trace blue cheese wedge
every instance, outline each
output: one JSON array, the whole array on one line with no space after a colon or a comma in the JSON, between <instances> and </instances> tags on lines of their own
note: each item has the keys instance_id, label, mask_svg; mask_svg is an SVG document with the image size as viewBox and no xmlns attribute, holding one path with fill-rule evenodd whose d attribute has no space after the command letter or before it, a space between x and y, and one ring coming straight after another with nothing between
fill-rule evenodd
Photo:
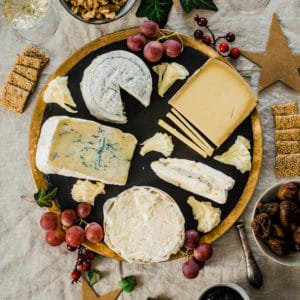
<instances>
[{"instance_id":1,"label":"blue cheese wedge","mask_svg":"<svg viewBox=\"0 0 300 300\"><path fill-rule=\"evenodd\" d=\"M80 86L82 95L85 103L90 113L98 119L115 123L119 123L123 124L128 121L124 112L124 105L121 98L120 88L124 90L135 98L146 107L150 104L150 99L152 91L152 79L150 71L144 62L137 56L127 51L117 50L100 55L94 59L90 65L85 70Z\"/></svg>"},{"instance_id":2,"label":"blue cheese wedge","mask_svg":"<svg viewBox=\"0 0 300 300\"><path fill-rule=\"evenodd\" d=\"M111 127L102 125L93 121L63 116L55 116L46 120L42 127L40 136L37 147L36 162L37 168L42 172L46 174L56 174L78 178L99 181L108 184L125 185L127 181L131 161L137 141L135 137L131 134L125 133L118 129Z\"/></svg>"}]
</instances>

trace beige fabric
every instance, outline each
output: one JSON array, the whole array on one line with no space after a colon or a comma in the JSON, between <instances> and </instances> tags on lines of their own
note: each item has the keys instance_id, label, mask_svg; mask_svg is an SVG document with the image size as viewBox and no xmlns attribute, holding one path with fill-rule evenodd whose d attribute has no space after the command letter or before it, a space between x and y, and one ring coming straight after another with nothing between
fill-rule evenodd
<instances>
[{"instance_id":1,"label":"beige fabric","mask_svg":"<svg viewBox=\"0 0 300 300\"><path fill-rule=\"evenodd\" d=\"M74 51L88 42L102 35L138 25L143 21L134 16L138 3L128 15L110 24L97 26L83 24L68 15L56 1L60 11L60 23L55 36L41 46L49 54L51 61L43 71L35 92L31 97L24 113L20 115L0 107L0 134L1 138L0 163L0 224L0 299L66 300L81 299L81 284L72 285L69 277L75 263L75 253L68 252L64 247L50 247L44 241L44 233L39 226L39 220L43 210L34 204L20 198L22 194L31 199L35 188L31 178L28 160L28 130L32 113L37 97L49 75ZM150 265L133 265L99 257L92 266L103 274L101 281L94 286L97 293L101 294L115 289L120 278L130 274L136 276L139 284L132 294L121 293L120 300L132 299L141 300L150 296L162 299L189 300L197 299L202 289L212 284L220 282L236 282L246 289L252 300L268 299L289 300L300 299L300 284L299 280L300 268L288 268L274 263L261 254L249 233L250 243L264 275L264 286L259 290L251 288L246 279L245 263L236 230L233 228L214 244L214 255L196 279L192 280L185 279L181 273L182 260ZM196 28L193 19L196 13L208 17L209 24L217 35L232 31L237 34L236 46L252 51L264 51L273 12L277 13L282 24L285 35L289 38L292 51L300 54L300 5L298 0L271 0L267 8L255 14L247 15L232 11L230 1L215 0L220 12L193 11L188 15L172 10L167 27L191 36ZM265 188L277 181L274 174L274 131L271 105L296 100L300 106L300 96L279 82L260 94L258 107L261 117L264 130L264 157L260 179L255 193L243 216L248 233L251 213L257 198ZM0 85L4 83L18 53L23 51L26 44L15 35L12 29L1 21L0 26L1 49L0 54ZM234 64L256 91L260 71L258 67L242 57Z\"/></svg>"}]
</instances>

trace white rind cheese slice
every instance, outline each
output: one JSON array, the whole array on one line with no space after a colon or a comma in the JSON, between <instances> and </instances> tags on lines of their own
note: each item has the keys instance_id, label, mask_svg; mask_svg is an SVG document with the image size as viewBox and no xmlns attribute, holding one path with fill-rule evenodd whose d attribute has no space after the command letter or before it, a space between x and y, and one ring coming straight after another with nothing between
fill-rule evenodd
<instances>
[{"instance_id":1,"label":"white rind cheese slice","mask_svg":"<svg viewBox=\"0 0 300 300\"><path fill-rule=\"evenodd\" d=\"M137 141L133 135L125 133L118 129L87 120L62 116L55 116L46 120L42 127L37 147L36 160L36 165L39 170L46 174L56 174L78 178L99 181L107 184L124 185L126 184L131 161Z\"/></svg>"},{"instance_id":2,"label":"white rind cheese slice","mask_svg":"<svg viewBox=\"0 0 300 300\"><path fill-rule=\"evenodd\" d=\"M151 163L151 167L156 175L167 182L193 193L207 198L223 205L227 199L228 192L234 186L235 180L229 176L218 170L212 168L202 163L184 159L170 158L166 159L162 158Z\"/></svg>"},{"instance_id":3,"label":"white rind cheese slice","mask_svg":"<svg viewBox=\"0 0 300 300\"><path fill-rule=\"evenodd\" d=\"M134 263L150 263L164 261L169 259L170 255L177 253L183 245L185 228L184 226L185 220L180 209L177 204L168 194L157 188L144 186L135 186L126 190L114 198L108 199L104 205L104 220L105 242L112 250L129 262Z\"/></svg>"},{"instance_id":4,"label":"white rind cheese slice","mask_svg":"<svg viewBox=\"0 0 300 300\"><path fill-rule=\"evenodd\" d=\"M115 123L126 123L127 119L124 110L124 106L121 98L120 87L137 99L140 103L146 107L150 104L150 99L152 91L152 79L150 71L144 62L137 56L127 51L119 50L115 50L101 55L94 59L90 65L86 68L80 85L83 98L88 109L91 114L100 120L109 121Z\"/></svg>"}]
</instances>

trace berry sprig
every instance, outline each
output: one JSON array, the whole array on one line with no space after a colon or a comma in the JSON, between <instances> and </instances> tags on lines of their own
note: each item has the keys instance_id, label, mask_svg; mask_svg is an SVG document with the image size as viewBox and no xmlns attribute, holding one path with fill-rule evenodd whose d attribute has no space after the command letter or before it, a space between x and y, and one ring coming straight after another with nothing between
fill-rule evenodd
<instances>
[{"instance_id":1,"label":"berry sprig","mask_svg":"<svg viewBox=\"0 0 300 300\"><path fill-rule=\"evenodd\" d=\"M75 247L69 246L68 244L67 249L72 252L78 249L77 253L77 257L73 271L71 272L72 284L78 282L81 277L83 272L87 272L90 270L91 266L91 262L95 257L96 255L94 251L88 250L84 247L83 246Z\"/></svg>"},{"instance_id":2,"label":"berry sprig","mask_svg":"<svg viewBox=\"0 0 300 300\"><path fill-rule=\"evenodd\" d=\"M197 39L201 40L206 44L210 46L215 50L221 55L224 57L230 57L234 59L237 59L240 55L240 51L238 48L234 47L230 48L229 43L231 43L235 41L235 34L231 32L229 32L225 35L216 37L211 29L209 28L207 19L203 17L199 17L197 14L194 19L198 26L206 28L209 34L204 35L204 31L200 29L196 29L194 33L194 37ZM226 43L225 41L221 42L222 40L226 40Z\"/></svg>"}]
</instances>

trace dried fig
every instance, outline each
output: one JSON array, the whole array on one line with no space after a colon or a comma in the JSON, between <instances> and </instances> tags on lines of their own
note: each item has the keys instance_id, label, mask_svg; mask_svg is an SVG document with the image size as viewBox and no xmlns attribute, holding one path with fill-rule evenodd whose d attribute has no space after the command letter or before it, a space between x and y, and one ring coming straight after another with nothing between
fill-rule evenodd
<instances>
[{"instance_id":1,"label":"dried fig","mask_svg":"<svg viewBox=\"0 0 300 300\"><path fill-rule=\"evenodd\" d=\"M297 218L297 216L299 213L299 208L297 204L291 201L285 200L280 203L280 220L283 226L287 228L296 222Z\"/></svg>"},{"instance_id":2,"label":"dried fig","mask_svg":"<svg viewBox=\"0 0 300 300\"><path fill-rule=\"evenodd\" d=\"M257 213L265 213L269 215L271 217L277 217L275 216L279 215L279 203L277 202L269 202L267 203L259 203L259 205L257 207Z\"/></svg>"},{"instance_id":3,"label":"dried fig","mask_svg":"<svg viewBox=\"0 0 300 300\"><path fill-rule=\"evenodd\" d=\"M256 215L252 222L251 226L256 236L263 239L267 239L270 235L271 231L271 220L268 214L264 213L259 213L261 214Z\"/></svg>"},{"instance_id":4,"label":"dried fig","mask_svg":"<svg viewBox=\"0 0 300 300\"><path fill-rule=\"evenodd\" d=\"M279 256L283 256L287 254L289 251L288 243L285 241L273 238L270 238L267 242L267 243L269 247L273 253Z\"/></svg>"},{"instance_id":5,"label":"dried fig","mask_svg":"<svg viewBox=\"0 0 300 300\"><path fill-rule=\"evenodd\" d=\"M280 187L277 193L277 197L280 201L291 200L295 197L298 191L298 187L296 183L292 182L290 182L285 184Z\"/></svg>"},{"instance_id":6,"label":"dried fig","mask_svg":"<svg viewBox=\"0 0 300 300\"><path fill-rule=\"evenodd\" d=\"M294 231L293 236L293 238L296 244L300 246L300 226Z\"/></svg>"},{"instance_id":7,"label":"dried fig","mask_svg":"<svg viewBox=\"0 0 300 300\"><path fill-rule=\"evenodd\" d=\"M286 236L285 232L284 231L284 230L281 225L277 224L272 224L272 236L276 238L284 239Z\"/></svg>"}]
</instances>

